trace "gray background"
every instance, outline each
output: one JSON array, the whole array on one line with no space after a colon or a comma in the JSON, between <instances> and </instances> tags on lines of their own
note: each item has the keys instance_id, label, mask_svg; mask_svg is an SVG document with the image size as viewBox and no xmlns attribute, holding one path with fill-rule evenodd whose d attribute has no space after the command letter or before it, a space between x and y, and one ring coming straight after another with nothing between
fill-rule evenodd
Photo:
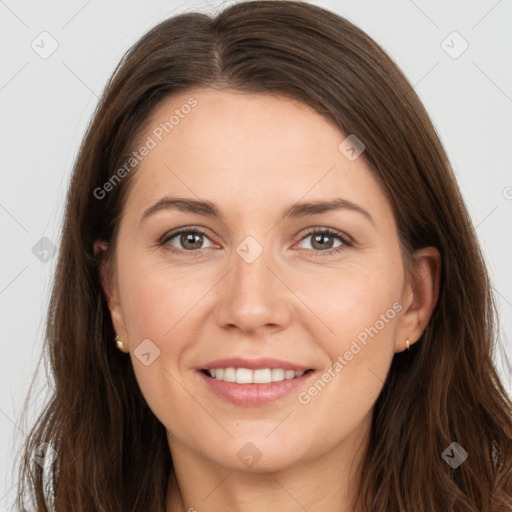
<instances>
[{"instance_id":1,"label":"gray background","mask_svg":"<svg viewBox=\"0 0 512 512\"><path fill-rule=\"evenodd\" d=\"M13 462L29 427L20 421L20 413L40 356L48 295L56 261L46 244L41 248L49 251L36 256L32 248L44 237L57 246L65 196L74 157L103 87L124 52L148 29L170 15L186 11L216 12L218 6L234 2L119 1L42 1L0 0L0 109L0 170L1 174L0 201L1 256L0 275L0 316L2 356L0 362L0 511L10 509L17 474L12 472ZM512 377L501 368L505 353L512 361L512 280L510 266L512 259L512 65L512 0L450 1L374 0L370 1L312 1L347 17L381 44L405 72L428 109L450 157L479 238L492 277L501 316L501 342L497 362L507 389L512 390ZM45 370L40 371L28 421L34 418L47 393ZM39 53L51 50L52 39L59 45L55 52L43 59ZM470 47L458 57L466 40ZM451 35L456 30L464 39ZM44 30L52 36L39 36Z\"/></svg>"}]
</instances>

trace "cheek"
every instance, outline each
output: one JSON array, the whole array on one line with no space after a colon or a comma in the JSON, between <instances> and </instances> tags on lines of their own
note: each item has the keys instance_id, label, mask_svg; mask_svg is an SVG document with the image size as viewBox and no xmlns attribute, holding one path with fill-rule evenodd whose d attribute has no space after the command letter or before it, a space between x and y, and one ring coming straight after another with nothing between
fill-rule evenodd
<instances>
[{"instance_id":1,"label":"cheek","mask_svg":"<svg viewBox=\"0 0 512 512\"><path fill-rule=\"evenodd\" d=\"M348 349L353 339L359 339L363 344L370 339L391 337L393 326L397 320L400 307L397 302L401 295L402 280L398 271L393 269L374 266L373 268L349 267L338 270L330 269L329 279L318 279L318 276L313 276L302 282L296 293L315 315L316 321L309 322L309 328L317 334L322 330L321 339L329 340L331 355L342 353Z\"/></svg>"},{"instance_id":2,"label":"cheek","mask_svg":"<svg viewBox=\"0 0 512 512\"><path fill-rule=\"evenodd\" d=\"M139 272L134 265L125 276L124 295L122 299L124 315L130 343L130 354L135 375L141 391L148 405L158 419L169 428L176 428L176 419L171 412L178 410L187 410L190 406L190 396L181 384L180 365L193 344L189 333L196 311L193 306L205 292L206 284L194 288L174 272L171 279L168 269L165 273L162 268L148 267Z\"/></svg>"},{"instance_id":3,"label":"cheek","mask_svg":"<svg viewBox=\"0 0 512 512\"><path fill-rule=\"evenodd\" d=\"M125 287L122 294L123 311L128 332L135 345L143 339L150 338L162 351L172 339L173 349L177 349L182 337L176 338L175 334L183 324L189 322L193 319L198 302L211 286L204 279L174 270L170 272L168 267L158 266L145 266L138 270L136 266L132 266L125 276Z\"/></svg>"},{"instance_id":4,"label":"cheek","mask_svg":"<svg viewBox=\"0 0 512 512\"><path fill-rule=\"evenodd\" d=\"M297 399L312 429L323 433L322 443L336 443L340 435L346 435L355 429L371 412L385 382L394 353L394 334L401 307L395 297L399 297L395 289L389 287L389 283L381 282L381 287L375 286L375 280L371 286L363 279L343 279L344 286L331 289L329 293L324 295L325 308L317 301L317 311L323 311L322 320L335 332L318 336L320 329L318 321L308 324L313 336L317 333L316 340L330 360L309 387L302 390ZM329 423L324 422L327 410L330 419Z\"/></svg>"},{"instance_id":5,"label":"cheek","mask_svg":"<svg viewBox=\"0 0 512 512\"><path fill-rule=\"evenodd\" d=\"M129 338L131 356L135 374L143 395L156 416L169 425L167 404L173 411L177 407L187 407L190 397L179 384L182 367L188 364L189 355L200 338L199 333L203 322L201 300L216 281L199 272L192 274L175 268L171 269L168 264L153 264L134 258L124 274L124 286L121 290L124 317ZM149 356L141 357L148 352Z\"/></svg>"},{"instance_id":6,"label":"cheek","mask_svg":"<svg viewBox=\"0 0 512 512\"><path fill-rule=\"evenodd\" d=\"M305 402L317 394L323 396L317 402L318 407L328 407L329 403L340 405L340 419L350 411L352 417L356 418L367 412L378 396L385 381L394 353L396 327L402 307L399 300L403 283L400 266L376 263L364 268L346 268L339 272L330 272L331 278L322 282L321 294L318 284L313 288L304 287L298 294L317 316L303 324L328 356L331 362L324 370L325 379L303 397Z\"/></svg>"}]
</instances>

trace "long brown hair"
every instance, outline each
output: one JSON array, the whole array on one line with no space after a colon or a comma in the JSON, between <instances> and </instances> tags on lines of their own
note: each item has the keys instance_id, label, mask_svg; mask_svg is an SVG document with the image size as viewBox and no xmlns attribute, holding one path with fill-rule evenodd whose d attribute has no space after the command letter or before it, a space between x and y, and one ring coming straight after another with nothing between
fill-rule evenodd
<instances>
[{"instance_id":1,"label":"long brown hair","mask_svg":"<svg viewBox=\"0 0 512 512\"><path fill-rule=\"evenodd\" d=\"M366 512L415 511L494 512L512 510L512 405L493 364L498 318L488 275L474 230L443 147L418 96L396 65L372 39L341 16L307 3L291 1L256 1L234 4L213 17L200 13L185 13L166 20L145 34L124 56L107 85L77 156L68 194L58 262L45 331L46 347L51 373L52 394L28 438L21 462L17 506L26 511L24 495L30 498L32 511L163 511L168 480L174 470L164 427L150 410L141 393L128 358L116 350L112 322L98 276L98 259L92 251L95 240L110 241L108 253L112 257L126 193L136 168L100 199L96 193L129 158L146 119L162 100L176 93L210 86L225 87L248 92L281 94L307 103L346 134L355 134L367 146L363 156L392 204L405 262L417 248L435 246L442 258L439 298L426 330L409 351L395 355L387 379L375 406L370 442L363 460L360 505ZM454 470L440 454L455 440L470 454L468 459ZM44 465L32 455L51 448L55 458Z\"/></svg>"}]
</instances>

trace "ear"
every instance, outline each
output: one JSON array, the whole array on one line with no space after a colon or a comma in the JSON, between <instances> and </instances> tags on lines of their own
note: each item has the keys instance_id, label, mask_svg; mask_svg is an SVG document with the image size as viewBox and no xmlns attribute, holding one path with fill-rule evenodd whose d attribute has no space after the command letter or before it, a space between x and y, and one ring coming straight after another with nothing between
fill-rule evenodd
<instances>
[{"instance_id":1,"label":"ear","mask_svg":"<svg viewBox=\"0 0 512 512\"><path fill-rule=\"evenodd\" d=\"M406 280L401 300L403 311L400 317L395 345L395 352L401 352L407 348L405 340L409 337L410 345L416 342L422 335L430 319L438 298L441 266L441 258L438 250L434 247L426 247L414 252L412 266Z\"/></svg>"},{"instance_id":2,"label":"ear","mask_svg":"<svg viewBox=\"0 0 512 512\"><path fill-rule=\"evenodd\" d=\"M109 308L114 329L124 343L125 348L124 352L128 352L128 342L123 311L119 298L117 283L107 257L108 243L102 240L97 240L94 244L94 254L99 262L98 269L99 279L103 290L107 299L108 307Z\"/></svg>"}]
</instances>

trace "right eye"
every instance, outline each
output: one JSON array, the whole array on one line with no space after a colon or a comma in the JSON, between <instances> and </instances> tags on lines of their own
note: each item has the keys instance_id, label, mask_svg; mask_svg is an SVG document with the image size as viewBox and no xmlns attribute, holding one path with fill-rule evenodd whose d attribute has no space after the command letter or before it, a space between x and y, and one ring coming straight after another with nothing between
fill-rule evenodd
<instances>
[{"instance_id":1,"label":"right eye","mask_svg":"<svg viewBox=\"0 0 512 512\"><path fill-rule=\"evenodd\" d=\"M196 255L203 252L204 248L202 246L205 239L209 240L205 232L197 228L192 228L189 227L185 228L181 228L165 235L160 239L160 244L172 252L188 255ZM169 243L175 239L181 247L177 247L173 244ZM205 248L213 246L213 245L210 241L210 245Z\"/></svg>"}]
</instances>

